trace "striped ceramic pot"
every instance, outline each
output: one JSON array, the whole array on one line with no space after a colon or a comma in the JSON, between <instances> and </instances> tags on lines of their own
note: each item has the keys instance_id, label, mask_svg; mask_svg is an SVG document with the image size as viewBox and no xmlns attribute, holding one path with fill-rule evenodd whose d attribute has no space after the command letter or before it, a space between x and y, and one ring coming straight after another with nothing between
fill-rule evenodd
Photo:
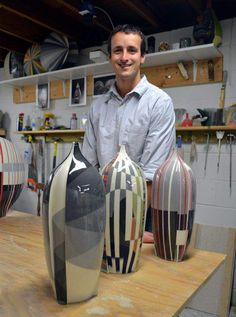
<instances>
[{"instance_id":1,"label":"striped ceramic pot","mask_svg":"<svg viewBox=\"0 0 236 317\"><path fill-rule=\"evenodd\" d=\"M78 143L73 143L71 151L67 158L57 167L53 171L45 188L43 198L43 219L45 250L47 266L55 294L58 302L64 304L83 301L97 294L103 252L105 224L105 193L102 179L96 168L92 166L82 155Z\"/></svg>"},{"instance_id":2,"label":"striped ceramic pot","mask_svg":"<svg viewBox=\"0 0 236 317\"><path fill-rule=\"evenodd\" d=\"M19 196L22 190L25 179L24 168L24 164L18 152L14 147L13 143L5 139L0 137L0 217L5 216L8 211Z\"/></svg>"},{"instance_id":3,"label":"striped ceramic pot","mask_svg":"<svg viewBox=\"0 0 236 317\"><path fill-rule=\"evenodd\" d=\"M177 151L173 151L171 155L155 173L152 186L152 223L156 255L164 259L174 261L182 261L185 256L187 247L190 241L194 220L196 193L196 189L195 178L189 166L182 160Z\"/></svg>"},{"instance_id":4,"label":"striped ceramic pot","mask_svg":"<svg viewBox=\"0 0 236 317\"><path fill-rule=\"evenodd\" d=\"M138 268L139 258L141 250L146 214L146 203L147 191L145 178L140 167L129 158L125 150L125 146L122 145L117 157L105 166L102 171L102 175L106 190L106 219L105 242L102 270L107 272L116 273L128 273L136 271Z\"/></svg>"}]
</instances>

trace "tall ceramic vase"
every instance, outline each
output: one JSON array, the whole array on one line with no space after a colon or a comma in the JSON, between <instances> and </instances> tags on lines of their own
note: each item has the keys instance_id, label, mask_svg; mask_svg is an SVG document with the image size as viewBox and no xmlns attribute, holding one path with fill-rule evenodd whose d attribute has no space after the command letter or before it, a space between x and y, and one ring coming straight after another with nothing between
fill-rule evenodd
<instances>
[{"instance_id":1,"label":"tall ceramic vase","mask_svg":"<svg viewBox=\"0 0 236 317\"><path fill-rule=\"evenodd\" d=\"M136 271L138 268L139 258L141 250L146 214L146 199L147 195L146 182L141 169L138 165L131 161L126 152L124 144L122 145L117 157L105 166L102 171L102 175L106 190L106 219L105 244L102 270L111 273L128 273Z\"/></svg>"},{"instance_id":2,"label":"tall ceramic vase","mask_svg":"<svg viewBox=\"0 0 236 317\"><path fill-rule=\"evenodd\" d=\"M19 196L22 190L25 179L24 168L24 164L19 154L16 150L12 142L0 137L0 217L4 217L13 204Z\"/></svg>"},{"instance_id":3,"label":"tall ceramic vase","mask_svg":"<svg viewBox=\"0 0 236 317\"><path fill-rule=\"evenodd\" d=\"M90 163L82 156L78 143L73 143L71 151L67 158L55 169L51 173L48 184L46 186L43 197L44 204L43 213L43 219L45 250L47 266L55 294L58 302L64 304L83 301L97 294L103 252L105 224L105 195L103 182L101 177L96 168L92 167Z\"/></svg>"},{"instance_id":4,"label":"tall ceramic vase","mask_svg":"<svg viewBox=\"0 0 236 317\"><path fill-rule=\"evenodd\" d=\"M190 241L194 219L196 194L196 189L195 178L189 166L182 160L177 151L173 151L171 155L155 173L152 186L152 223L156 255L164 259L174 261L182 261L185 256L187 247Z\"/></svg>"}]
</instances>

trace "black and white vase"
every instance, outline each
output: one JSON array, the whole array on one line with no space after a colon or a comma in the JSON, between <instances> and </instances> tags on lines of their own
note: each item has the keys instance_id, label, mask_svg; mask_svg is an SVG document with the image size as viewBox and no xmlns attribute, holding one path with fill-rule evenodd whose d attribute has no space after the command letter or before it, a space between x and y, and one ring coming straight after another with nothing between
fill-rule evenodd
<instances>
[{"instance_id":1,"label":"black and white vase","mask_svg":"<svg viewBox=\"0 0 236 317\"><path fill-rule=\"evenodd\" d=\"M43 200L44 204L43 213L43 219L45 250L46 258L49 274L58 303L64 304L83 301L97 294L100 270L101 266L104 242L105 220L105 198L104 187L102 179L96 168L92 166L82 155L78 143L73 143L71 151L65 160L57 167L52 172L44 191Z\"/></svg>"},{"instance_id":2,"label":"black and white vase","mask_svg":"<svg viewBox=\"0 0 236 317\"><path fill-rule=\"evenodd\" d=\"M147 190L145 178L140 167L130 159L126 152L124 144L122 145L116 158L115 158L102 169L102 175L106 190L106 219L105 244L102 268L103 271L113 273L128 273L136 271L138 268L146 217L147 201Z\"/></svg>"}]
</instances>

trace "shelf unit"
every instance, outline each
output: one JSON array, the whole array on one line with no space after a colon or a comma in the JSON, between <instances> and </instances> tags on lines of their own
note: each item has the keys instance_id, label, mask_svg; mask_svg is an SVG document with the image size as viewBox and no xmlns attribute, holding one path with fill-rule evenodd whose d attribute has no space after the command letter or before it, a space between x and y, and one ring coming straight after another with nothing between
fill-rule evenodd
<instances>
[{"instance_id":1,"label":"shelf unit","mask_svg":"<svg viewBox=\"0 0 236 317\"><path fill-rule=\"evenodd\" d=\"M200 143L202 142L201 140L208 132L213 140L216 134L216 131L225 131L226 134L231 133L235 133L236 137L236 125L231 126L202 126L182 127L176 126L176 134L182 136L184 141L188 142L192 141L192 136L194 136L198 139L196 141ZM50 130L28 131L19 131L15 133L23 135L26 137L30 135L34 137L45 137L45 142L54 142L56 138L60 142L59 138L65 142L82 141L85 131L81 129L72 130L68 129L69 130Z\"/></svg>"},{"instance_id":2,"label":"shelf unit","mask_svg":"<svg viewBox=\"0 0 236 317\"><path fill-rule=\"evenodd\" d=\"M58 141L59 142L65 142L82 141L84 134L84 130L80 129L73 130L69 129L65 129L67 130L48 130L28 131L18 131L15 133L22 135L26 137L31 136L34 138L40 137L44 137L46 143Z\"/></svg>"},{"instance_id":3,"label":"shelf unit","mask_svg":"<svg viewBox=\"0 0 236 317\"><path fill-rule=\"evenodd\" d=\"M73 79L86 76L95 75L107 74L113 72L112 68L109 62L105 62L101 63L96 63L64 69L40 74L18 78L0 81L0 85L9 85L15 87L27 86L28 85L43 84L49 81ZM145 63L143 66L144 68L164 65L176 63L180 61L184 61L205 60L217 58L222 57L222 53L212 44L205 44L207 45L202 45L161 52L153 53L146 55Z\"/></svg>"},{"instance_id":4,"label":"shelf unit","mask_svg":"<svg viewBox=\"0 0 236 317\"><path fill-rule=\"evenodd\" d=\"M4 137L6 135L6 131L4 129L0 129L0 137Z\"/></svg>"},{"instance_id":5,"label":"shelf unit","mask_svg":"<svg viewBox=\"0 0 236 317\"><path fill-rule=\"evenodd\" d=\"M181 127L177 126L176 129L176 135L181 135L182 139L184 143L191 143L193 140L198 143L205 143L206 141L207 135L209 135L209 139L211 143L217 143L218 141L216 136L216 132L219 131L225 131L224 138L222 139L222 143L226 143L227 142L227 138L225 137L229 134L233 134L236 138L236 125L232 125L230 126L199 126L185 127Z\"/></svg>"}]
</instances>

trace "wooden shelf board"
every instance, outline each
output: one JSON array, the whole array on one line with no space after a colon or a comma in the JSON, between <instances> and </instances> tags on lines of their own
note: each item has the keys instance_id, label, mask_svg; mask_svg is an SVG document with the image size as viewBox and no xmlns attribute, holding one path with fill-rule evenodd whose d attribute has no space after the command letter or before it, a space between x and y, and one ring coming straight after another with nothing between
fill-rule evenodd
<instances>
[{"instance_id":1,"label":"wooden shelf board","mask_svg":"<svg viewBox=\"0 0 236 317\"><path fill-rule=\"evenodd\" d=\"M4 129L0 129L0 136L5 136L6 135L6 131Z\"/></svg>"},{"instance_id":2,"label":"wooden shelf board","mask_svg":"<svg viewBox=\"0 0 236 317\"><path fill-rule=\"evenodd\" d=\"M234 126L201 126L183 127L176 127L176 131L190 131L188 132L195 131L220 131L218 130L229 131L236 130L236 125L232 125Z\"/></svg>"},{"instance_id":3,"label":"wooden shelf board","mask_svg":"<svg viewBox=\"0 0 236 317\"><path fill-rule=\"evenodd\" d=\"M15 132L18 134L29 135L42 136L46 135L61 134L61 135L66 134L80 134L84 133L84 130L80 129L73 130L69 129L65 130L46 130L28 131L19 131Z\"/></svg>"}]
</instances>

